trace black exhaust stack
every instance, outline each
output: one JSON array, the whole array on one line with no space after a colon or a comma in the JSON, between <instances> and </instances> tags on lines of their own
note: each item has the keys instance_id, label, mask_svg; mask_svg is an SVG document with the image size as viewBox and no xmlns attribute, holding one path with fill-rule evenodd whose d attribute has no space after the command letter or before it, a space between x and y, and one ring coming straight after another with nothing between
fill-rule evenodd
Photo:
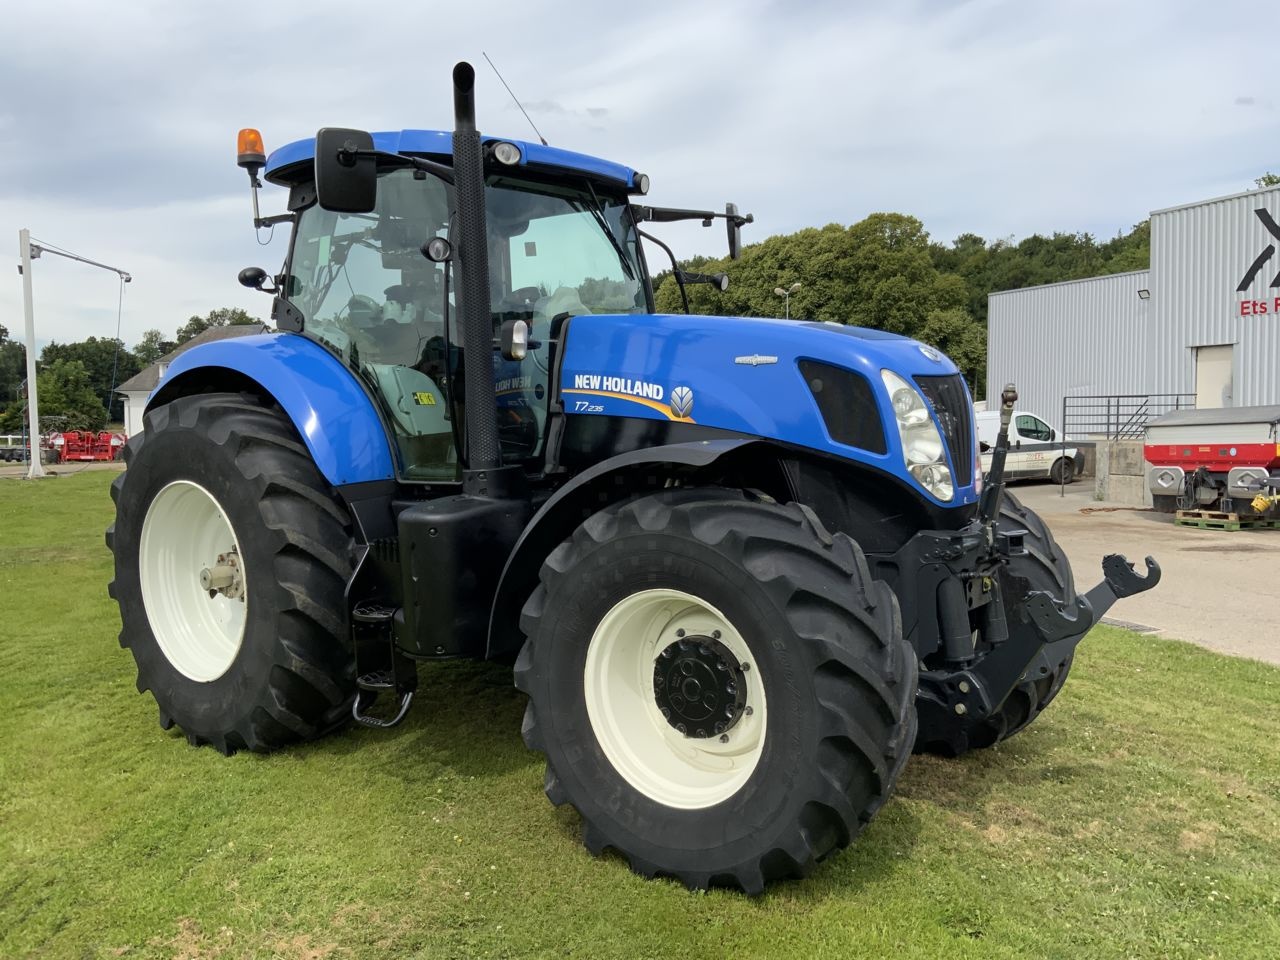
<instances>
[{"instance_id":1,"label":"black exhaust stack","mask_svg":"<svg viewBox=\"0 0 1280 960\"><path fill-rule=\"evenodd\" d=\"M452 136L454 180L458 222L458 263L461 273L460 281L462 344L464 351L464 384L466 404L466 473L464 481L468 492L487 493L492 472L502 467L501 452L497 429L493 361L493 338L487 257L485 185L481 139L475 123L474 70L470 63L460 62L453 69L455 128Z\"/></svg>"},{"instance_id":2,"label":"black exhaust stack","mask_svg":"<svg viewBox=\"0 0 1280 960\"><path fill-rule=\"evenodd\" d=\"M470 655L486 647L491 607L505 561L533 513L522 465L503 466L498 428L494 376L494 328L491 320L482 145L475 123L473 67L464 61L453 68L455 128L453 136L453 167L456 210L454 258L458 267L466 438L462 494L435 498L404 509L398 517L403 607L395 613L395 646L412 658L429 659Z\"/></svg>"}]
</instances>

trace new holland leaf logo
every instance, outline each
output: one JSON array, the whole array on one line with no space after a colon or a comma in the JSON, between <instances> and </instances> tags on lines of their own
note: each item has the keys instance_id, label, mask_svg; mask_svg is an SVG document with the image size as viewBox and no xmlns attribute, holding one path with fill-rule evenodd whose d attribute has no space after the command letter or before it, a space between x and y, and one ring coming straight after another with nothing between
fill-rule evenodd
<instances>
[{"instance_id":1,"label":"new holland leaf logo","mask_svg":"<svg viewBox=\"0 0 1280 960\"><path fill-rule=\"evenodd\" d=\"M688 418L691 412L694 398L692 390L686 386L679 386L672 390L669 403L672 413L679 418Z\"/></svg>"},{"instance_id":2,"label":"new holland leaf logo","mask_svg":"<svg viewBox=\"0 0 1280 960\"><path fill-rule=\"evenodd\" d=\"M1237 292L1244 292L1248 290L1264 266L1274 255L1276 248L1275 243L1268 243L1251 264L1237 288ZM1257 208L1255 214L1273 238L1280 239L1280 227L1265 208ZM1280 287L1280 272L1278 272L1268 285L1271 287Z\"/></svg>"}]
</instances>

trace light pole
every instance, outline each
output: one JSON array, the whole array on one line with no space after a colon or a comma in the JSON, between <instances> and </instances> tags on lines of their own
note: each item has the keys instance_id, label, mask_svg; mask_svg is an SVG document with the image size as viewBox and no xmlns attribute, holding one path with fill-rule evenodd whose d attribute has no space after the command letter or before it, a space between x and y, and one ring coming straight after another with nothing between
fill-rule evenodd
<instances>
[{"instance_id":1,"label":"light pole","mask_svg":"<svg viewBox=\"0 0 1280 960\"><path fill-rule=\"evenodd\" d=\"M117 274L122 284L131 282L131 276L127 271L88 259L66 251L32 242L28 228L19 230L20 260L20 271L23 281L29 437L28 479L40 478L45 475L40 459L39 442L40 438L38 408L32 285L32 260L44 253L48 253L111 271ZM107 398L109 411L111 398Z\"/></svg>"},{"instance_id":2,"label":"light pole","mask_svg":"<svg viewBox=\"0 0 1280 960\"><path fill-rule=\"evenodd\" d=\"M785 304L785 316L789 321L789 302L790 296L800 290L802 285L800 282L795 282L785 289L781 287L776 287L774 293L779 296L784 298Z\"/></svg>"}]
</instances>

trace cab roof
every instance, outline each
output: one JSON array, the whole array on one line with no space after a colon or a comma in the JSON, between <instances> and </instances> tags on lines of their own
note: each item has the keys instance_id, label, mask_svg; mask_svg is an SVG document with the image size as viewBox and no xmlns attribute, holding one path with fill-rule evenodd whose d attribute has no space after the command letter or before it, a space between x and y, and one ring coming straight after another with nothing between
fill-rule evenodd
<instances>
[{"instance_id":1,"label":"cab roof","mask_svg":"<svg viewBox=\"0 0 1280 960\"><path fill-rule=\"evenodd\" d=\"M497 137L483 137L484 144L502 141L513 143L520 148L521 158L517 166L576 173L631 189L635 186L636 171L624 165L543 144ZM407 129L373 133L374 148L385 152L446 157L452 157L452 132L444 131ZM310 177L314 158L315 140L311 138L290 143L274 151L268 156L264 172L265 178L272 183L288 186Z\"/></svg>"}]
</instances>

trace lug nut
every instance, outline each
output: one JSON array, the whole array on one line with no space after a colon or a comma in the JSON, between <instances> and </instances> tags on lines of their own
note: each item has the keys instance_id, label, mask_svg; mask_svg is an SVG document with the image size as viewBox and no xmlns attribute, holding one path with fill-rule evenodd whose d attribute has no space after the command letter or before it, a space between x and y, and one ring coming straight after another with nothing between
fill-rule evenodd
<instances>
[{"instance_id":1,"label":"lug nut","mask_svg":"<svg viewBox=\"0 0 1280 960\"><path fill-rule=\"evenodd\" d=\"M955 713L959 715L963 715L967 713L967 708L965 704L961 703L957 703L955 706Z\"/></svg>"},{"instance_id":2,"label":"lug nut","mask_svg":"<svg viewBox=\"0 0 1280 960\"><path fill-rule=\"evenodd\" d=\"M722 743L728 743L730 738L728 734L726 733L720 735L719 740Z\"/></svg>"},{"instance_id":3,"label":"lug nut","mask_svg":"<svg viewBox=\"0 0 1280 960\"><path fill-rule=\"evenodd\" d=\"M966 681L960 681L958 688L960 692L965 694L969 693L971 688L969 683Z\"/></svg>"}]
</instances>

